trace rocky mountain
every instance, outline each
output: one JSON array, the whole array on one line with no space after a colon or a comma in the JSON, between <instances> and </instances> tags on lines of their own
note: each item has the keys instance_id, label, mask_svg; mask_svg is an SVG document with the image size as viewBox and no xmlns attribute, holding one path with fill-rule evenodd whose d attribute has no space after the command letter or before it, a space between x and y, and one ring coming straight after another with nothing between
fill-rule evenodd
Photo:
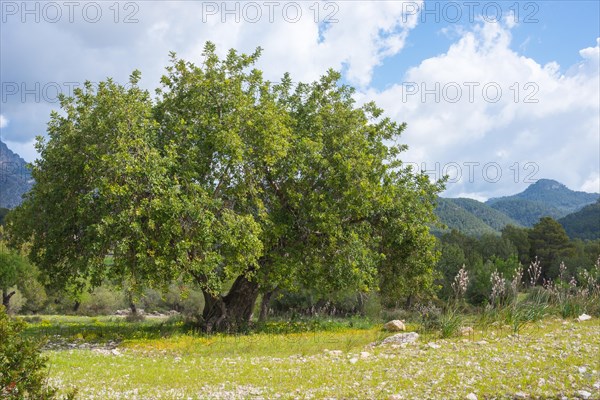
<instances>
[{"instance_id":1,"label":"rocky mountain","mask_svg":"<svg viewBox=\"0 0 600 400\"><path fill-rule=\"evenodd\" d=\"M25 161L17 154L13 152L0 140L0 208L13 208L17 206L21 203L23 194L31 189L33 182L30 172Z\"/></svg>"}]
</instances>

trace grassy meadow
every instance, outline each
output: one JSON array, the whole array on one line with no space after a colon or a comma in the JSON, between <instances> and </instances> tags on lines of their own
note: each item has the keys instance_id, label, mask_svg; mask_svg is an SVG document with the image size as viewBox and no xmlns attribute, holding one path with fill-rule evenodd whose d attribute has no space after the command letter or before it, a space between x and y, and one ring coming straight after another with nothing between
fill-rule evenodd
<instances>
[{"instance_id":1,"label":"grassy meadow","mask_svg":"<svg viewBox=\"0 0 600 400\"><path fill-rule=\"evenodd\" d=\"M311 321L300 323L272 322L247 335L201 335L181 321L151 318L133 324L116 317L63 317L41 316L30 320L26 334L49 339L43 352L49 359L50 383L64 391L77 387L78 398L89 399L424 399L498 399L537 398L600 399L600 318L580 322L573 318L547 317L515 328L501 323L485 323L476 317L461 322L474 328L467 336L457 334L444 338L440 331L426 330L419 324L407 324L407 331L417 331L420 335L417 342L406 345L372 346L391 334L383 331L381 325L358 319Z\"/></svg>"}]
</instances>

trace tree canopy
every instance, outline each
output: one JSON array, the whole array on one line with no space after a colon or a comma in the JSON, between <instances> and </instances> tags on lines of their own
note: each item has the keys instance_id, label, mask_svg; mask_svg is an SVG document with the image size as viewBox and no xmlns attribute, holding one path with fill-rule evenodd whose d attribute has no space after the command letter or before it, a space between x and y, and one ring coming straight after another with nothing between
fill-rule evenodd
<instances>
[{"instance_id":1,"label":"tree canopy","mask_svg":"<svg viewBox=\"0 0 600 400\"><path fill-rule=\"evenodd\" d=\"M292 288L303 284L324 291L352 288L360 291L381 288L388 297L408 296L431 287L436 254L428 226L435 218L433 212L436 195L442 188L442 182L431 183L425 174L415 174L398 159L405 146L395 143L406 126L390 120L372 102L358 107L353 98L353 88L339 84L340 74L330 70L316 82L294 84L287 73L278 84L264 80L261 71L253 68L261 49L248 56L231 50L224 59L218 57L214 44L206 43L201 67L174 56L155 99L137 86L141 74L135 71L127 88L110 80L75 91L73 97L61 97L62 113L53 112L48 129L48 139L38 138L40 157L33 165L32 175L36 182L21 206L8 216L12 242L32 241L31 258L55 283L83 285L89 278L94 285L108 277L126 282L132 287L165 285L177 278L193 280L202 288L206 303L201 321L207 330L235 329L248 321L258 294L276 287ZM234 282L225 296L226 283Z\"/></svg>"}]
</instances>

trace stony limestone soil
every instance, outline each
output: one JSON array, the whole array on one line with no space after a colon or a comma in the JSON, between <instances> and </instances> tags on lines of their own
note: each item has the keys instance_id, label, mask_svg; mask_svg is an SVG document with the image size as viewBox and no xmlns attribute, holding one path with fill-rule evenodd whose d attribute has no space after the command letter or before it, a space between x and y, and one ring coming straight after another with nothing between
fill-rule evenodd
<instances>
[{"instance_id":1,"label":"stony limestone soil","mask_svg":"<svg viewBox=\"0 0 600 400\"><path fill-rule=\"evenodd\" d=\"M48 351L51 362L52 383L64 388L77 387L81 399L395 399L600 399L600 322L597 318L587 321L548 319L525 327L517 336L506 327L482 330L476 328L466 336L443 340L433 337L413 334L382 344L384 337L380 330L298 334L294 335L256 335L244 337L221 337L210 339L185 336L160 340L125 341L116 348L105 349L92 346Z\"/></svg>"}]
</instances>

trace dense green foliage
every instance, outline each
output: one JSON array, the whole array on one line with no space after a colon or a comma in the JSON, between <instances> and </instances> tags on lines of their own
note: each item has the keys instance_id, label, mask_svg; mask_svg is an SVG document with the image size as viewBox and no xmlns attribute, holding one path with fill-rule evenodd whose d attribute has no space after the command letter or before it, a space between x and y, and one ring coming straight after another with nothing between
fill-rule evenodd
<instances>
[{"instance_id":1,"label":"dense green foliage","mask_svg":"<svg viewBox=\"0 0 600 400\"><path fill-rule=\"evenodd\" d=\"M141 74L132 73L129 89L108 80L95 89L88 83L71 98L61 97L62 114L54 112L48 127L49 139L37 141L40 157L31 170L36 183L21 206L13 212L9 225L14 243L32 241L30 257L56 285L76 287L99 286L106 278L138 293L145 286L165 287L177 279L194 282L203 292L205 304L201 321L206 329L233 329L249 320L258 294L278 288L292 290L309 286L323 294L348 289L363 291L379 288L385 298L395 299L431 290L436 254L428 226L434 219L433 206L441 185L430 183L427 175L415 175L397 159L406 146L388 144L399 136L406 126L382 117L383 111L371 103L357 108L350 87L338 85L340 74L330 71L315 83L293 85L287 74L279 85L264 81L261 72L251 68L261 52L242 56L231 50L225 59L219 59L213 44L206 44L202 67L172 57L156 101L136 86Z\"/></svg>"},{"instance_id":2,"label":"dense green foliage","mask_svg":"<svg viewBox=\"0 0 600 400\"><path fill-rule=\"evenodd\" d=\"M46 382L47 376L46 365L47 359L40 354L40 342L22 335L26 323L18 319L10 319L5 311L4 307L0 305L0 397L4 399L16 399L46 400L57 398L55 389L48 386Z\"/></svg>"},{"instance_id":3,"label":"dense green foliage","mask_svg":"<svg viewBox=\"0 0 600 400\"><path fill-rule=\"evenodd\" d=\"M508 225L503 228L501 232L502 238L509 240L515 247L519 261L523 265L529 265L531 259L530 254L531 246L529 240L529 230L519 227L512 225Z\"/></svg>"},{"instance_id":4,"label":"dense green foliage","mask_svg":"<svg viewBox=\"0 0 600 400\"><path fill-rule=\"evenodd\" d=\"M463 264L470 277L469 289L466 294L467 300L475 305L489 302L493 287L492 274L497 271L508 282L519 272L523 275L515 281L513 285L531 284L527 271L533 261L539 261L540 274L535 283L540 284L561 279L572 280L582 283L584 274L594 269L600 250L600 240L590 241L570 240L559 223L548 217L541 220L532 228L524 228L507 225L502 231L502 235L485 234L479 237L472 237L455 230L441 236L438 244L441 254L437 269L441 272L441 276L438 282L441 288L439 295L442 299L450 299L454 294L454 280ZM560 263L564 263L564 270L561 276Z\"/></svg>"},{"instance_id":5,"label":"dense green foliage","mask_svg":"<svg viewBox=\"0 0 600 400\"><path fill-rule=\"evenodd\" d=\"M0 234L0 291L2 294L2 305L10 312L15 312L20 310L23 305L29 311L38 311L45 305L46 297L44 289L39 279L39 272L36 267L29 262L27 257L14 250L8 249L6 245L1 239ZM15 295L20 298L20 304L18 306L10 301Z\"/></svg>"},{"instance_id":6,"label":"dense green foliage","mask_svg":"<svg viewBox=\"0 0 600 400\"><path fill-rule=\"evenodd\" d=\"M518 222L518 224L528 227L532 226L536 223L543 217L559 218L567 214L565 211L561 211L553 207L541 202L517 198L504 198L489 205L491 207L503 213Z\"/></svg>"},{"instance_id":7,"label":"dense green foliage","mask_svg":"<svg viewBox=\"0 0 600 400\"><path fill-rule=\"evenodd\" d=\"M565 260L575 255L575 247L570 241L566 233L560 224L555 220L549 217L544 217L529 231L530 253L530 258L538 257L542 267L542 279L553 279L557 277L559 264Z\"/></svg>"},{"instance_id":8,"label":"dense green foliage","mask_svg":"<svg viewBox=\"0 0 600 400\"><path fill-rule=\"evenodd\" d=\"M595 203L587 206L578 211L568 215L558 220L565 230L568 236L572 239L580 238L578 239L591 240L600 239L600 200Z\"/></svg>"}]
</instances>

